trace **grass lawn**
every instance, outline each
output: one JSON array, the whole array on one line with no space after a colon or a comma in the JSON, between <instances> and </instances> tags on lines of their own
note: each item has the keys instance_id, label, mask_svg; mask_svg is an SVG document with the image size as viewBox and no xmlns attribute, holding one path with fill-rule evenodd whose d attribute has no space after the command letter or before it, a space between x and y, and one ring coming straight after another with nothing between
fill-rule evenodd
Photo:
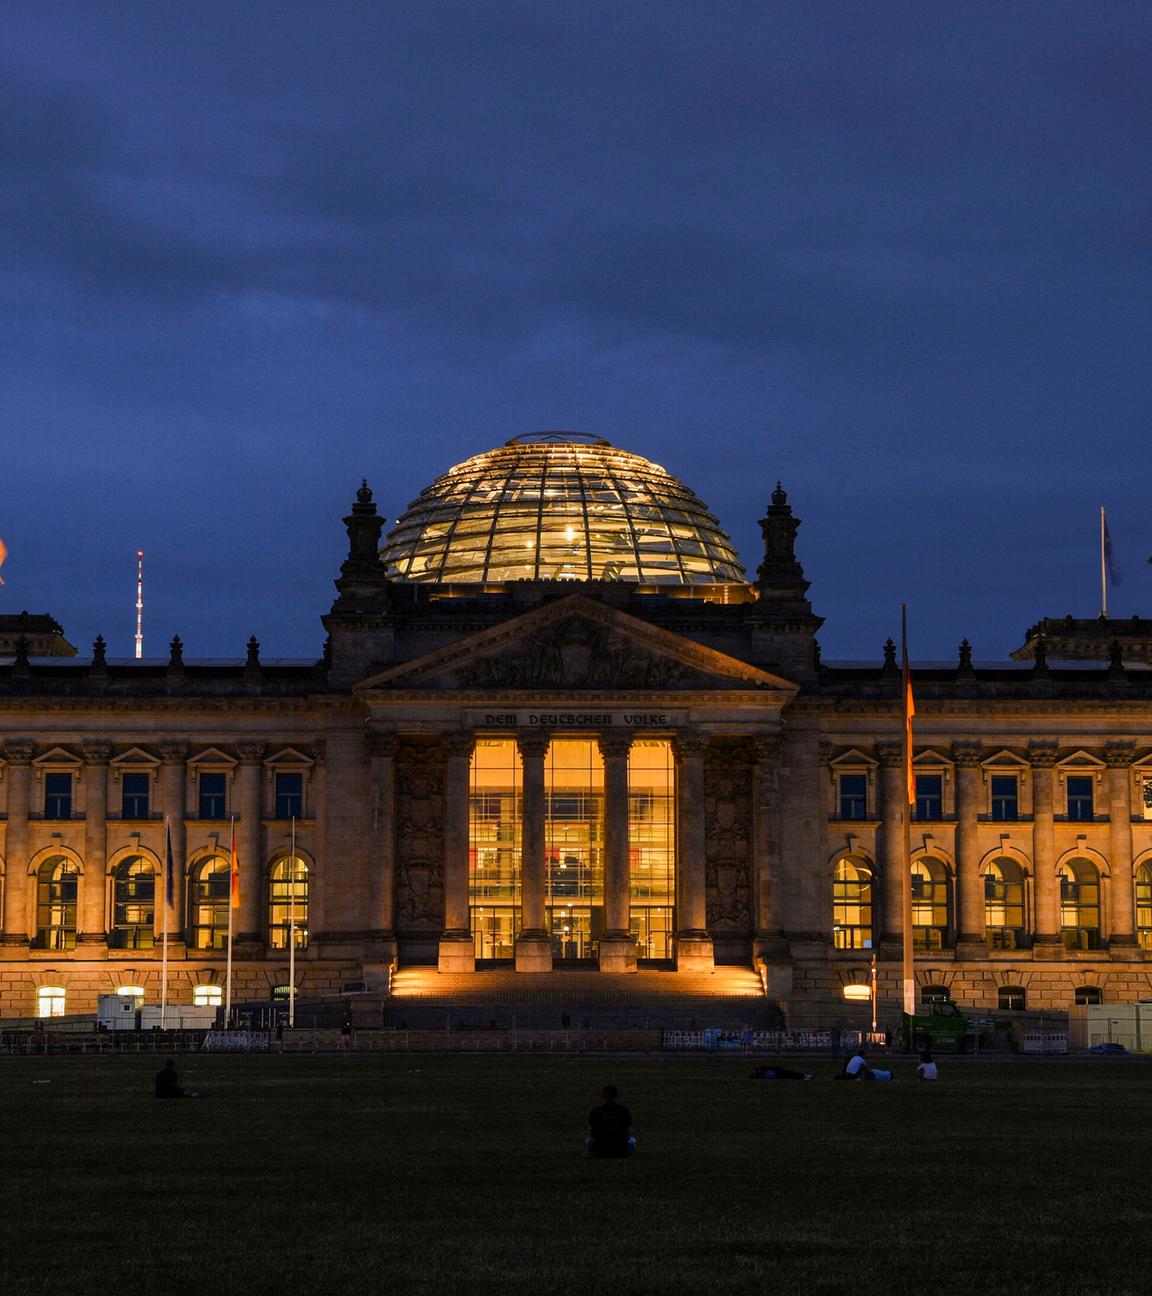
<instances>
[{"instance_id":1,"label":"grass lawn","mask_svg":"<svg viewBox=\"0 0 1152 1296\"><path fill-rule=\"evenodd\" d=\"M1152 1066L1141 1060L942 1060L939 1085L915 1085L910 1062L897 1063L898 1084L832 1084L833 1064L807 1061L817 1083L750 1082L747 1059L477 1057L440 1055L239 1057L178 1057L182 1082L207 1094L203 1101L157 1102L150 1096L155 1057L0 1058L0 1139L4 1296L29 1293L413 1293L769 1292L804 1293L1145 1293L1149 1287L1148 1237L1152 1221ZM581 1155L586 1113L604 1082L615 1081L635 1115L642 1151L628 1162L587 1162Z\"/></svg>"}]
</instances>

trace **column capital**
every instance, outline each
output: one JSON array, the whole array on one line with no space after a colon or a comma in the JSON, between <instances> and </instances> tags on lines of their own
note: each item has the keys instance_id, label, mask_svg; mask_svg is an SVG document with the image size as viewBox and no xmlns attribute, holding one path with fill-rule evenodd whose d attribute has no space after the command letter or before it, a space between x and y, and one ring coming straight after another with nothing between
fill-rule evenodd
<instances>
[{"instance_id":1,"label":"column capital","mask_svg":"<svg viewBox=\"0 0 1152 1296\"><path fill-rule=\"evenodd\" d=\"M262 761L265 753L265 746L264 742L246 741L240 741L235 744L242 764L254 764Z\"/></svg>"},{"instance_id":2,"label":"column capital","mask_svg":"<svg viewBox=\"0 0 1152 1296\"><path fill-rule=\"evenodd\" d=\"M449 757L468 758L472 755L475 745L475 734L470 732L456 732L441 735L441 741L446 750Z\"/></svg>"},{"instance_id":3,"label":"column capital","mask_svg":"<svg viewBox=\"0 0 1152 1296\"><path fill-rule=\"evenodd\" d=\"M958 741L953 743L952 750L953 759L956 765L961 768L973 768L979 765L983 757L983 748L980 743L972 741Z\"/></svg>"},{"instance_id":4,"label":"column capital","mask_svg":"<svg viewBox=\"0 0 1152 1296\"><path fill-rule=\"evenodd\" d=\"M4 751L5 759L10 765L19 766L28 765L31 761L36 746L32 741L22 740L10 740L5 744Z\"/></svg>"},{"instance_id":5,"label":"column capital","mask_svg":"<svg viewBox=\"0 0 1152 1296\"><path fill-rule=\"evenodd\" d=\"M551 740L551 732L533 730L520 732L516 736L516 741L522 759L533 758L542 758L546 756Z\"/></svg>"},{"instance_id":6,"label":"column capital","mask_svg":"<svg viewBox=\"0 0 1152 1296\"><path fill-rule=\"evenodd\" d=\"M370 758L394 758L398 747L398 738L394 732L374 731L369 731L366 736L367 749Z\"/></svg>"},{"instance_id":7,"label":"column capital","mask_svg":"<svg viewBox=\"0 0 1152 1296\"><path fill-rule=\"evenodd\" d=\"M673 738L673 748L677 758L702 758L707 750L711 742L711 736L697 731L687 730L676 733Z\"/></svg>"},{"instance_id":8,"label":"column capital","mask_svg":"<svg viewBox=\"0 0 1152 1296\"><path fill-rule=\"evenodd\" d=\"M1104 752L1104 760L1109 767L1115 769L1125 769L1132 764L1135 749L1133 744L1118 742L1106 744Z\"/></svg>"},{"instance_id":9,"label":"column capital","mask_svg":"<svg viewBox=\"0 0 1152 1296\"><path fill-rule=\"evenodd\" d=\"M86 763L90 765L106 765L109 761L111 750L111 742L104 740L96 739L82 740L81 749Z\"/></svg>"},{"instance_id":10,"label":"column capital","mask_svg":"<svg viewBox=\"0 0 1152 1296\"><path fill-rule=\"evenodd\" d=\"M775 765L779 763L783 752L784 741L782 734L755 734L751 740L752 757L756 764ZM831 758L831 745L821 744L820 761L821 766L827 766Z\"/></svg>"},{"instance_id":11,"label":"column capital","mask_svg":"<svg viewBox=\"0 0 1152 1296\"><path fill-rule=\"evenodd\" d=\"M181 764L187 761L190 748L188 742L172 741L165 741L160 743L161 762L166 765L174 765Z\"/></svg>"},{"instance_id":12,"label":"column capital","mask_svg":"<svg viewBox=\"0 0 1152 1296\"><path fill-rule=\"evenodd\" d=\"M633 734L629 732L621 732L608 731L597 734L597 741L602 759L606 760L610 758L627 758L633 741Z\"/></svg>"},{"instance_id":13,"label":"column capital","mask_svg":"<svg viewBox=\"0 0 1152 1296\"><path fill-rule=\"evenodd\" d=\"M1033 767L1040 768L1051 768L1056 762L1058 755L1058 746L1055 742L1048 740L1034 740L1029 743L1029 760Z\"/></svg>"},{"instance_id":14,"label":"column capital","mask_svg":"<svg viewBox=\"0 0 1152 1296\"><path fill-rule=\"evenodd\" d=\"M903 745L894 743L876 744L876 752L880 765L884 768L889 769L902 767L904 760Z\"/></svg>"}]
</instances>

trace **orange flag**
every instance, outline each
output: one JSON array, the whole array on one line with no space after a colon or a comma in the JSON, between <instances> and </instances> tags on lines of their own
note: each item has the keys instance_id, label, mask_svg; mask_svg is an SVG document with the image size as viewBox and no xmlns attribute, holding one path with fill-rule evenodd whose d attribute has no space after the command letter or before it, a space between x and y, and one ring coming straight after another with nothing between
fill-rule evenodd
<instances>
[{"instance_id":1,"label":"orange flag","mask_svg":"<svg viewBox=\"0 0 1152 1296\"><path fill-rule=\"evenodd\" d=\"M905 769L908 805L915 806L916 800L916 784L913 763L913 728L912 723L915 712L915 707L911 681L907 647L906 608L902 604L902 635L904 724L905 728L904 749Z\"/></svg>"},{"instance_id":2,"label":"orange flag","mask_svg":"<svg viewBox=\"0 0 1152 1296\"><path fill-rule=\"evenodd\" d=\"M0 566L2 566L7 556L8 552L7 548L2 540L0 540ZM0 579L0 586L4 583L1 577Z\"/></svg>"},{"instance_id":3,"label":"orange flag","mask_svg":"<svg viewBox=\"0 0 1152 1296\"><path fill-rule=\"evenodd\" d=\"M231 830L230 861L230 901L232 908L240 908L240 902L238 857L233 819Z\"/></svg>"}]
</instances>

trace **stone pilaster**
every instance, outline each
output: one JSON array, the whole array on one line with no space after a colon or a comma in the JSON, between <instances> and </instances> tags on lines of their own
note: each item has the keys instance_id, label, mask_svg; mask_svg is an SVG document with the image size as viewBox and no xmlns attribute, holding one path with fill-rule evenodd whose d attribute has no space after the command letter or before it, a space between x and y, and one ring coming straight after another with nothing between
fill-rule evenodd
<instances>
[{"instance_id":1,"label":"stone pilaster","mask_svg":"<svg viewBox=\"0 0 1152 1296\"><path fill-rule=\"evenodd\" d=\"M1054 800L1055 782L1054 767L1058 752L1056 745L1049 742L1031 742L1028 748L1033 772L1033 852L1035 912L1033 951L1034 959L1059 959L1062 954L1058 881L1055 872Z\"/></svg>"},{"instance_id":2,"label":"stone pilaster","mask_svg":"<svg viewBox=\"0 0 1152 1296\"><path fill-rule=\"evenodd\" d=\"M904 841L904 817L908 814L903 751L899 745L886 744L876 747L880 764L882 904L879 928L882 946L899 951L902 945L902 910L904 891L909 885L909 862L906 857Z\"/></svg>"},{"instance_id":3,"label":"stone pilaster","mask_svg":"<svg viewBox=\"0 0 1152 1296\"><path fill-rule=\"evenodd\" d=\"M1134 956L1137 942L1135 932L1131 784L1131 765L1135 750L1130 744L1114 743L1107 746L1105 756L1108 766L1109 826L1110 899L1109 948L1113 958L1129 959Z\"/></svg>"},{"instance_id":4,"label":"stone pilaster","mask_svg":"<svg viewBox=\"0 0 1152 1296\"><path fill-rule=\"evenodd\" d=\"M3 934L0 943L0 958L23 958L29 945L30 911L28 865L28 819L31 769L30 764L34 750L33 742L9 741L5 747L6 775L9 782L5 856L6 870L3 913Z\"/></svg>"},{"instance_id":5,"label":"stone pilaster","mask_svg":"<svg viewBox=\"0 0 1152 1296\"><path fill-rule=\"evenodd\" d=\"M677 764L676 806L677 810L677 894L676 967L682 971L712 971L714 967L713 942L707 928L706 905L706 848L704 760L710 741L706 734L680 733L674 743Z\"/></svg>"},{"instance_id":6,"label":"stone pilaster","mask_svg":"<svg viewBox=\"0 0 1152 1296\"><path fill-rule=\"evenodd\" d=\"M262 783L265 746L263 742L243 741L236 744L240 759L239 778L239 823L237 827L237 838L240 904L235 918L237 953L242 957L253 957L263 949L266 925L261 910L264 874L262 818Z\"/></svg>"},{"instance_id":7,"label":"stone pilaster","mask_svg":"<svg viewBox=\"0 0 1152 1296\"><path fill-rule=\"evenodd\" d=\"M765 957L783 957L787 952L783 939L778 899L782 865L779 790L779 774L783 745L780 735L763 735L753 740L753 884L754 890L755 952Z\"/></svg>"},{"instance_id":8,"label":"stone pilaster","mask_svg":"<svg viewBox=\"0 0 1152 1296\"><path fill-rule=\"evenodd\" d=\"M111 750L110 742L90 739L82 744L85 766L85 855L79 904L77 941L78 955L88 960L106 957L108 917L107 830L108 763Z\"/></svg>"},{"instance_id":9,"label":"stone pilaster","mask_svg":"<svg viewBox=\"0 0 1152 1296\"><path fill-rule=\"evenodd\" d=\"M957 770L956 799L956 874L955 883L956 957L968 960L986 958L988 953L985 932L985 909L983 879L980 875L979 822L980 807L982 803L980 762L983 754L979 744L955 743L952 748Z\"/></svg>"},{"instance_id":10,"label":"stone pilaster","mask_svg":"<svg viewBox=\"0 0 1152 1296\"><path fill-rule=\"evenodd\" d=\"M394 928L395 900L395 757L398 739L391 733L371 732L368 738L372 793L372 872L371 891L373 919L370 934L373 961L388 964L396 962L397 950Z\"/></svg>"},{"instance_id":11,"label":"stone pilaster","mask_svg":"<svg viewBox=\"0 0 1152 1296\"><path fill-rule=\"evenodd\" d=\"M605 931L601 939L599 964L602 971L628 972L637 970L636 945L630 929L629 787L628 776L628 756L632 741L631 733L601 733L598 740L604 768L605 810L604 882L605 892Z\"/></svg>"},{"instance_id":12,"label":"stone pilaster","mask_svg":"<svg viewBox=\"0 0 1152 1296\"><path fill-rule=\"evenodd\" d=\"M167 862L162 853L160 873L156 883L154 913L154 939L158 950L163 946L166 923L169 956L182 956L185 950L186 932L185 923L187 830L187 762L189 747L187 743L177 741L161 742L160 801L171 837L173 878L171 883L172 903L168 905L165 873Z\"/></svg>"},{"instance_id":13,"label":"stone pilaster","mask_svg":"<svg viewBox=\"0 0 1152 1296\"><path fill-rule=\"evenodd\" d=\"M446 753L445 773L444 876L445 926L440 939L438 964L440 972L453 973L471 972L475 969L474 940L470 929L469 874L470 816L469 812L471 759L475 743L474 735L469 732L446 735L443 742Z\"/></svg>"},{"instance_id":14,"label":"stone pilaster","mask_svg":"<svg viewBox=\"0 0 1152 1296\"><path fill-rule=\"evenodd\" d=\"M517 936L515 950L516 970L522 972L546 972L552 970L552 948L546 913L546 864L545 853L546 817L545 761L550 741L549 734L534 732L518 736L518 746L522 763L521 884L521 929Z\"/></svg>"}]
</instances>

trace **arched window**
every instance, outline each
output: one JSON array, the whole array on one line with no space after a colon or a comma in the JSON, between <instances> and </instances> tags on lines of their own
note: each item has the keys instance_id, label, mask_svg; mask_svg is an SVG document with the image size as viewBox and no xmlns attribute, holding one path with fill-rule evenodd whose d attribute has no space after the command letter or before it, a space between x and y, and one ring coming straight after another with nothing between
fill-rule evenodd
<instances>
[{"instance_id":1,"label":"arched window","mask_svg":"<svg viewBox=\"0 0 1152 1296\"><path fill-rule=\"evenodd\" d=\"M862 862L848 858L843 858L836 863L833 879L833 927L834 947L838 949L864 949L873 947L873 876L871 868Z\"/></svg>"},{"instance_id":2,"label":"arched window","mask_svg":"<svg viewBox=\"0 0 1152 1296\"><path fill-rule=\"evenodd\" d=\"M42 986L37 991L37 1009L36 1014L38 1018L62 1017L65 1013L65 1003L66 993L64 987L52 986Z\"/></svg>"},{"instance_id":3,"label":"arched window","mask_svg":"<svg viewBox=\"0 0 1152 1296\"><path fill-rule=\"evenodd\" d=\"M110 943L114 948L150 949L153 945L155 886L155 873L152 863L139 856L128 856L116 866L113 881L113 921Z\"/></svg>"},{"instance_id":4,"label":"arched window","mask_svg":"<svg viewBox=\"0 0 1152 1296\"><path fill-rule=\"evenodd\" d=\"M57 855L44 860L37 872L36 948L59 950L74 949L76 942L76 914L78 871L74 862L66 857Z\"/></svg>"},{"instance_id":5,"label":"arched window","mask_svg":"<svg viewBox=\"0 0 1152 1296\"><path fill-rule=\"evenodd\" d=\"M285 857L278 860L272 865L269 882L269 945L271 949L288 950L291 931L294 926L296 949L304 949L308 941L309 871L303 859Z\"/></svg>"},{"instance_id":6,"label":"arched window","mask_svg":"<svg viewBox=\"0 0 1152 1296\"><path fill-rule=\"evenodd\" d=\"M1146 863L1139 866L1135 875L1136 920L1138 942L1142 948L1152 948L1152 866ZM1152 779L1143 786L1152 788Z\"/></svg>"},{"instance_id":7,"label":"arched window","mask_svg":"<svg viewBox=\"0 0 1152 1296\"><path fill-rule=\"evenodd\" d=\"M230 868L228 860L218 855L201 861L193 870L190 888L190 947L201 950L223 949L227 945L228 911L230 899Z\"/></svg>"},{"instance_id":8,"label":"arched window","mask_svg":"<svg viewBox=\"0 0 1152 1296\"><path fill-rule=\"evenodd\" d=\"M1101 988L1094 986L1078 986L1074 992L1075 1005L1081 1006L1101 1004L1103 1002Z\"/></svg>"},{"instance_id":9,"label":"arched window","mask_svg":"<svg viewBox=\"0 0 1152 1296\"><path fill-rule=\"evenodd\" d=\"M215 984L202 984L194 987L192 999L193 1006L204 1007L213 1007L220 1006L223 1001L222 987Z\"/></svg>"},{"instance_id":10,"label":"arched window","mask_svg":"<svg viewBox=\"0 0 1152 1296\"><path fill-rule=\"evenodd\" d=\"M944 1003L950 1000L950 992L948 987L943 985L927 985L920 988L920 1001L926 1005Z\"/></svg>"},{"instance_id":11,"label":"arched window","mask_svg":"<svg viewBox=\"0 0 1152 1296\"><path fill-rule=\"evenodd\" d=\"M1097 949L1101 947L1100 913L1100 875L1095 865L1089 859L1077 858L1064 863L1060 870L1061 930L1063 944L1068 949Z\"/></svg>"},{"instance_id":12,"label":"arched window","mask_svg":"<svg viewBox=\"0 0 1152 1296\"><path fill-rule=\"evenodd\" d=\"M1014 859L1001 857L992 861L985 875L985 936L989 949L1010 949L1023 948L1026 943L1025 920L1025 892L1023 869Z\"/></svg>"},{"instance_id":13,"label":"arched window","mask_svg":"<svg viewBox=\"0 0 1152 1296\"><path fill-rule=\"evenodd\" d=\"M998 990L998 1010L1003 1011L1021 1011L1025 1009L1026 1003L1026 994L1024 988L1016 986L1001 986Z\"/></svg>"},{"instance_id":14,"label":"arched window","mask_svg":"<svg viewBox=\"0 0 1152 1296\"><path fill-rule=\"evenodd\" d=\"M914 860L911 866L911 880L914 948L923 950L941 949L947 941L949 921L949 887L947 869L941 860L931 857Z\"/></svg>"}]
</instances>

